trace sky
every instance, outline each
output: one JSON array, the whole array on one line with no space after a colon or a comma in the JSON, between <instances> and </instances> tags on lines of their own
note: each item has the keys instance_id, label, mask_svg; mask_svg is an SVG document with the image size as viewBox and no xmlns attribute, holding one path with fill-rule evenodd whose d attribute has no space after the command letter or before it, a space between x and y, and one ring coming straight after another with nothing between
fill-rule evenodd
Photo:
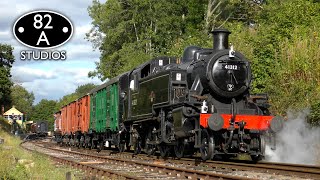
<instances>
[{"instance_id":1,"label":"sky","mask_svg":"<svg viewBox=\"0 0 320 180\"><path fill-rule=\"evenodd\" d=\"M88 14L87 8L92 4L92 0L7 0L0 0L0 43L12 45L14 48L15 61L11 71L13 82L22 86L35 95L35 100L34 104L38 103L41 99L58 100L68 94L73 93L78 86L88 83L101 84L102 82L97 78L88 78L88 72L95 70L95 62L99 61L100 54L99 50L94 50L91 43L85 39L85 33L89 32L91 25L91 19ZM67 43L55 49L59 51L65 50L67 53L67 59L63 61L62 60L56 61L51 60L37 61L33 60L29 61L24 61L20 59L20 50L31 50L19 42L13 35L12 28L17 19L24 14L34 10L43 10L43 9L57 12L63 14L72 22L74 29L73 35Z\"/></svg>"}]
</instances>

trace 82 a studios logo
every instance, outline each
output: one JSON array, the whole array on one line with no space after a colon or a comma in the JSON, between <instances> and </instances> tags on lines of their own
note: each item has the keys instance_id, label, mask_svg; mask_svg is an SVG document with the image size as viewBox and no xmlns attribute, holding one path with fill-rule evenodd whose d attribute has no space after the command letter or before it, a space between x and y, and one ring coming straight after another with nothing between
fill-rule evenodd
<instances>
[{"instance_id":1,"label":"82 a studios logo","mask_svg":"<svg viewBox=\"0 0 320 180\"><path fill-rule=\"evenodd\" d=\"M59 13L53 11L43 10L38 10L27 13L18 18L14 24L13 28L13 32L15 37L19 42L28 47L33 48L39 50L24 50L20 52L21 60L60 60L66 60L66 51L50 50L64 44L72 37L73 31L73 26L70 20L65 16Z\"/></svg>"}]
</instances>

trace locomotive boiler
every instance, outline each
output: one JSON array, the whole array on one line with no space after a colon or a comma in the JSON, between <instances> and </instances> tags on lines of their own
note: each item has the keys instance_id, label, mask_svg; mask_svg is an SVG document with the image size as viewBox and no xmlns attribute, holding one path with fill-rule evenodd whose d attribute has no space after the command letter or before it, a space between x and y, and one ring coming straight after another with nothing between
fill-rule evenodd
<instances>
[{"instance_id":1,"label":"locomotive boiler","mask_svg":"<svg viewBox=\"0 0 320 180\"><path fill-rule=\"evenodd\" d=\"M224 29L217 29L213 32L213 48L205 48L194 46L190 46L185 49L182 58L169 57L165 56L155 58L131 70L111 79L106 83L94 89L87 95L79 99L87 98L86 113L80 111L82 105L78 103L68 115L69 109L61 109L66 116L61 116L62 130L62 142L70 145L74 142L81 146L101 149L115 145L120 151L133 148L136 154L143 151L150 155L158 151L162 157L173 155L179 158L199 152L203 160L211 159L216 155L227 157L233 157L243 153L250 156L255 160L259 160L264 156L265 146L268 141L274 147L274 135L283 127L283 118L270 115L267 94L250 95L250 86L252 79L250 62L239 52L234 50L233 46L228 46L229 31ZM77 121L82 122L83 126L77 129ZM69 104L70 108L76 101ZM72 118L73 114L78 116ZM78 117L83 117L81 121Z\"/></svg>"}]
</instances>

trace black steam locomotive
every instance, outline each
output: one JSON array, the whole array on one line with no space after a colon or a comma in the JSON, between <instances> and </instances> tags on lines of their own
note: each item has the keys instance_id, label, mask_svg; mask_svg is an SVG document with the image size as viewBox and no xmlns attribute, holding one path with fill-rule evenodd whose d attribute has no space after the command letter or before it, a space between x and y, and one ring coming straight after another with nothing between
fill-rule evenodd
<instances>
[{"instance_id":1,"label":"black steam locomotive","mask_svg":"<svg viewBox=\"0 0 320 180\"><path fill-rule=\"evenodd\" d=\"M121 92L123 107L123 120L121 133L124 141L130 141L129 145L133 145L136 153L140 153L142 149L150 155L158 149L163 157L168 156L171 151L179 158L187 154L192 154L199 149L203 160L211 159L216 155L235 156L244 153L257 160L263 157L266 141L274 142L274 134L282 128L283 118L271 116L268 110L269 105L266 94L250 95L250 85L252 77L250 64L243 54L234 50L232 46L228 48L228 38L230 31L223 29L218 29L213 31L214 44L212 49L191 46L186 48L181 59L169 57L158 57L125 74L126 79ZM125 89L125 84L129 84L129 88Z\"/></svg>"},{"instance_id":2,"label":"black steam locomotive","mask_svg":"<svg viewBox=\"0 0 320 180\"><path fill-rule=\"evenodd\" d=\"M282 128L283 121L281 117L270 116L267 94L250 95L250 84L252 80L251 67L249 61L239 52L228 46L229 31L222 29L213 30L214 49L191 46L186 48L182 58L160 57L153 59L128 72L124 73L104 84L92 90L87 96L86 107L76 109L85 109L84 112L72 110L72 107L80 107L81 103L73 106L69 105L62 108L60 131L63 137L61 141L68 145L79 144L84 147L88 147L101 149L113 145L117 146L120 152L126 150L125 146L132 147L137 154L143 151L151 155L158 150L163 158L171 154L179 158L199 152L203 160L211 159L216 155L227 157L232 157L245 154L257 160L264 156L266 142L270 142L275 148L274 134ZM83 117L80 121L81 126L77 122L78 117Z\"/></svg>"}]
</instances>

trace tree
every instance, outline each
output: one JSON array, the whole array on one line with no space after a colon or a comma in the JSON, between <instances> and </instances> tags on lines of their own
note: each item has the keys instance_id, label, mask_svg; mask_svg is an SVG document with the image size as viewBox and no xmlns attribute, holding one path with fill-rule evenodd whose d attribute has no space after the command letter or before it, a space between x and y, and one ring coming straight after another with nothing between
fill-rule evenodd
<instances>
[{"instance_id":1,"label":"tree","mask_svg":"<svg viewBox=\"0 0 320 180\"><path fill-rule=\"evenodd\" d=\"M89 84L86 84L78 86L76 90L75 91L75 92L78 96L79 98L87 94L88 93L97 86L98 85L96 85L92 83L87 83Z\"/></svg>"},{"instance_id":2,"label":"tree","mask_svg":"<svg viewBox=\"0 0 320 180\"><path fill-rule=\"evenodd\" d=\"M43 99L36 105L35 104L32 115L32 120L35 122L40 121L44 121L42 120L48 121L49 130L53 130L53 126L54 122L53 114L55 113L55 109L57 105L57 102L53 100L49 100Z\"/></svg>"},{"instance_id":3,"label":"tree","mask_svg":"<svg viewBox=\"0 0 320 180\"><path fill-rule=\"evenodd\" d=\"M93 22L92 30L87 34L87 39L91 41L95 48L99 48L101 52L100 62L98 62L95 71L90 72L89 76L97 76L103 80L112 77L129 70L142 63L158 55L181 56L185 46L194 45L212 48L212 39L208 34L214 27L227 28L232 32L230 39L236 50L244 54L251 63L254 80L251 89L251 93L269 93L272 105L272 112L282 114L289 108L296 109L308 107L312 104L317 104L320 97L320 83L319 42L320 15L320 3L315 0L215 0L183 0L179 1L159 0L142 0L138 1L130 0L109 0L102 4L95 0L88 10Z\"/></svg>"},{"instance_id":4,"label":"tree","mask_svg":"<svg viewBox=\"0 0 320 180\"><path fill-rule=\"evenodd\" d=\"M200 27L202 24L204 8L198 5L196 0L183 0L179 1L157 0L143 0L139 1L129 0L122 1L116 0L110 0L102 4L95 0L88 10L90 15L93 20L93 26L91 30L87 35L87 39L91 41L94 47L99 48L101 52L100 62L98 63L95 71L89 73L89 76L97 76L103 80L107 78L114 77L158 55L166 55L169 50L179 37L186 33L193 32L195 28ZM199 15L194 13L199 11Z\"/></svg>"},{"instance_id":5,"label":"tree","mask_svg":"<svg viewBox=\"0 0 320 180\"><path fill-rule=\"evenodd\" d=\"M13 47L9 45L0 44L0 105L3 105L7 108L5 109L9 108L11 102L10 95L11 91L10 87L13 85L11 81L10 80L11 75L10 71L13 63L14 61L14 57L12 53L13 51Z\"/></svg>"},{"instance_id":6,"label":"tree","mask_svg":"<svg viewBox=\"0 0 320 180\"><path fill-rule=\"evenodd\" d=\"M30 118L32 111L33 103L35 98L33 92L29 92L23 87L19 85L13 85L11 89L12 92L11 93L12 105L16 105L14 106L20 111L21 111L27 115L27 117L29 116Z\"/></svg>"},{"instance_id":7,"label":"tree","mask_svg":"<svg viewBox=\"0 0 320 180\"><path fill-rule=\"evenodd\" d=\"M59 111L61 108L62 107L69 104L70 103L78 99L79 98L77 94L75 93L71 93L73 94L66 95L61 98L56 105L55 110L55 112Z\"/></svg>"}]
</instances>

